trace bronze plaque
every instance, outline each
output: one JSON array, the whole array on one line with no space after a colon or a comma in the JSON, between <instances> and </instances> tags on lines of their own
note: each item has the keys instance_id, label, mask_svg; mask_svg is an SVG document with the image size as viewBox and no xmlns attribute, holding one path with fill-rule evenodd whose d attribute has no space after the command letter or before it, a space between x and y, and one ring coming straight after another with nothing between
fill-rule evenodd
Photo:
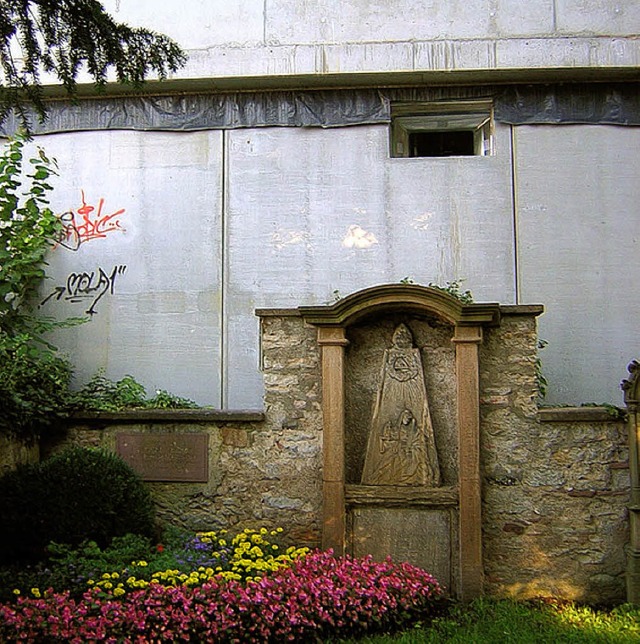
<instances>
[{"instance_id":1,"label":"bronze plaque","mask_svg":"<svg viewBox=\"0 0 640 644\"><path fill-rule=\"evenodd\" d=\"M147 481L208 482L208 434L204 433L118 433L116 439L116 450L118 455L136 471L141 478Z\"/></svg>"}]
</instances>

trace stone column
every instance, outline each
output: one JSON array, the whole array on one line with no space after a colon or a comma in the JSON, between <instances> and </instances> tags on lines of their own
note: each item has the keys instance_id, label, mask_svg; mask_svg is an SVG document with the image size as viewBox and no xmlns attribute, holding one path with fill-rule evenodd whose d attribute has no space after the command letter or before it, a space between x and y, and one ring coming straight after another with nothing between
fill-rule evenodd
<instances>
[{"instance_id":1,"label":"stone column","mask_svg":"<svg viewBox=\"0 0 640 644\"><path fill-rule=\"evenodd\" d=\"M478 326L456 326L453 340L456 348L457 411L459 450L459 516L460 598L466 601L481 595L483 590L482 537L479 420L479 371L478 348L482 340L482 328Z\"/></svg>"},{"instance_id":2,"label":"stone column","mask_svg":"<svg viewBox=\"0 0 640 644\"><path fill-rule=\"evenodd\" d=\"M627 602L640 607L640 362L635 360L627 367L630 374L629 379L622 382L625 402L628 411L630 490L629 516L630 540L626 548L627 560L626 580L627 590Z\"/></svg>"},{"instance_id":3,"label":"stone column","mask_svg":"<svg viewBox=\"0 0 640 644\"><path fill-rule=\"evenodd\" d=\"M343 327L334 326L318 327L318 342L322 350L322 400L323 422L323 516L322 545L323 549L332 549L337 556L343 555L345 550L345 494L344 437L344 361L345 347L348 343Z\"/></svg>"}]
</instances>

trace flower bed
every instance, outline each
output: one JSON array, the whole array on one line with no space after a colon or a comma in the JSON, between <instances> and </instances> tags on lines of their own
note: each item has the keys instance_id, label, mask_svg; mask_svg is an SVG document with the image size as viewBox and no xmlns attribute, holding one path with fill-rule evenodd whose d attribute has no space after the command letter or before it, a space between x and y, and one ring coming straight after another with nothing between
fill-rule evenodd
<instances>
[{"instance_id":1,"label":"flower bed","mask_svg":"<svg viewBox=\"0 0 640 644\"><path fill-rule=\"evenodd\" d=\"M263 576L253 576L247 581L213 576L200 585L179 584L164 585L159 581L151 582L143 589L116 594L114 588L93 588L76 600L67 592L45 591L42 597L19 598L15 603L0 605L0 641L21 640L34 642L85 642L89 641L146 642L153 640L208 641L225 642L308 641L327 636L343 637L399 627L411 620L428 616L443 592L436 580L426 572L408 564L394 564L390 560L380 563L369 558L333 557L332 553L315 551Z\"/></svg>"}]
</instances>

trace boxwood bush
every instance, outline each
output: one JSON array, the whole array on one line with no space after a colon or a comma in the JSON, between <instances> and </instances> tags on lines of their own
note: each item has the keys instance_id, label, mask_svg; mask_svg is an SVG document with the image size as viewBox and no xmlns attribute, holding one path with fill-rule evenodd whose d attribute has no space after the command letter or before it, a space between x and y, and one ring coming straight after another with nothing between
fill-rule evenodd
<instances>
[{"instance_id":1,"label":"boxwood bush","mask_svg":"<svg viewBox=\"0 0 640 644\"><path fill-rule=\"evenodd\" d=\"M106 451L73 447L59 453L37 465L24 465L0 478L0 562L23 561L36 561L46 556L46 547L51 541L75 545L90 539L102 546L108 545L114 537L132 533L153 537L155 532L154 507L150 494L141 480L125 462L114 454Z\"/></svg>"}]
</instances>

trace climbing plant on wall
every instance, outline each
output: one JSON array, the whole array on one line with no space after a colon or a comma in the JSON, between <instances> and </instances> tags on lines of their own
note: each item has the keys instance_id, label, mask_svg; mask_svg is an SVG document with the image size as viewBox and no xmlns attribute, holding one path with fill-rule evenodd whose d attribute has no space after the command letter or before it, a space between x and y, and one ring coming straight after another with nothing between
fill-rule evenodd
<instances>
[{"instance_id":1,"label":"climbing plant on wall","mask_svg":"<svg viewBox=\"0 0 640 644\"><path fill-rule=\"evenodd\" d=\"M26 440L35 438L42 428L53 423L62 412L66 401L71 373L71 366L45 338L47 333L57 327L77 322L73 319L62 322L38 315L34 308L33 297L45 275L45 256L60 230L60 221L49 207L48 195L52 189L49 180L56 172L56 164L39 147L31 159L24 163L26 135L18 135L9 142L0 158L0 433L17 436Z\"/></svg>"}]
</instances>

